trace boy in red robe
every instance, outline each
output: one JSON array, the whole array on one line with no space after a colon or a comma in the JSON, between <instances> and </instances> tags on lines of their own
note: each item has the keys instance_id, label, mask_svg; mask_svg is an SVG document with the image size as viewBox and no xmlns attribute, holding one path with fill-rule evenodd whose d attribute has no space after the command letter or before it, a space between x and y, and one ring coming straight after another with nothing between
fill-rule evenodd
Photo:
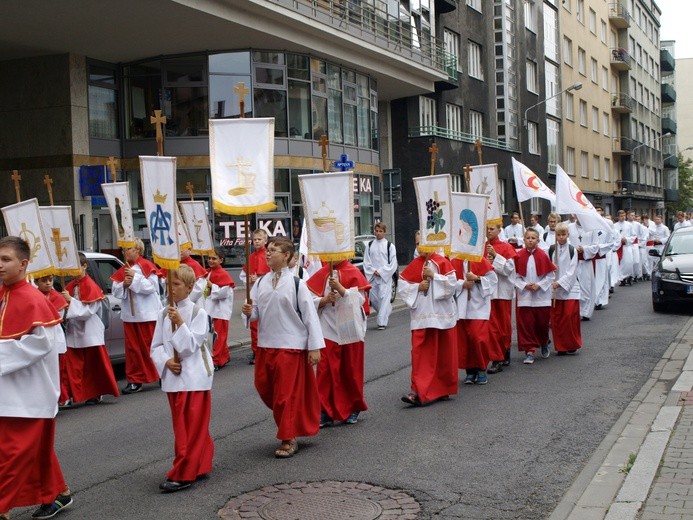
<instances>
[{"instance_id":1,"label":"boy in red robe","mask_svg":"<svg viewBox=\"0 0 693 520\"><path fill-rule=\"evenodd\" d=\"M6 237L0 240L0 301L0 447L0 517L9 518L10 509L39 503L44 504L33 513L32 518L39 519L50 518L73 502L54 450L55 422L59 392L59 373L57 347L61 318L43 295L24 279L31 252L27 243L19 237Z\"/></svg>"},{"instance_id":2,"label":"boy in red robe","mask_svg":"<svg viewBox=\"0 0 693 520\"><path fill-rule=\"evenodd\" d=\"M364 340L340 344L337 328L337 314L339 305L348 305L343 299L349 290L357 300L363 306L362 323L356 323L357 328L363 326L363 332L365 336L365 321L369 312L367 291L372 288L362 273L348 261L344 260L334 265L334 274L329 263L324 264L321 269L311 276L307 284L316 302L326 345L316 372L321 405L320 427L331 425L335 420L349 424L356 424L359 413L368 409L364 396Z\"/></svg>"},{"instance_id":3,"label":"boy in red robe","mask_svg":"<svg viewBox=\"0 0 693 520\"><path fill-rule=\"evenodd\" d=\"M36 285L40 292L44 295L51 305L61 317L64 317L64 311L68 306L65 300L59 292L54 289L54 279L53 275L48 275L35 279ZM67 372L66 353L66 343L64 348L59 348L60 384L60 389L59 404L60 408L68 408L73 404L70 398L69 385L69 376Z\"/></svg>"},{"instance_id":4,"label":"boy in red robe","mask_svg":"<svg viewBox=\"0 0 693 520\"><path fill-rule=\"evenodd\" d=\"M262 229L258 229L253 232L253 243L254 251L250 255L248 263L250 274L246 274L246 266L245 263L240 274L240 278L246 285L250 284L251 289L256 281L259 277L270 272L266 257L267 251L266 247L268 240L268 234ZM248 358L249 364L254 365L258 347L258 322L253 320L250 324L251 340L251 353Z\"/></svg>"},{"instance_id":5,"label":"boy in red robe","mask_svg":"<svg viewBox=\"0 0 693 520\"><path fill-rule=\"evenodd\" d=\"M66 334L68 346L64 359L67 370L67 386L69 398L73 402L81 402L85 401L89 404L99 404L102 396L107 394L116 397L120 395L108 352L104 344L104 324L97 314L105 297L102 290L86 272L88 263L84 253L79 253L82 272L66 285L62 295L69 306L66 314L67 324Z\"/></svg>"},{"instance_id":6,"label":"boy in red robe","mask_svg":"<svg viewBox=\"0 0 693 520\"><path fill-rule=\"evenodd\" d=\"M218 250L208 256L209 272L207 278L207 284L205 304L205 310L212 319L214 329L217 334L213 348L213 363L216 371L222 368L230 362L230 357L228 345L229 322L233 309L233 298L235 285L232 278L222 266L224 259L223 254Z\"/></svg>"},{"instance_id":7,"label":"boy in red robe","mask_svg":"<svg viewBox=\"0 0 693 520\"><path fill-rule=\"evenodd\" d=\"M412 261L401 273L398 288L399 295L410 308L412 357L411 392L400 399L414 406L427 405L439 400L443 400L458 392L458 355L456 335L457 311L453 297L456 286L456 275L452 264L443 256L433 253L424 253Z\"/></svg>"}]
</instances>

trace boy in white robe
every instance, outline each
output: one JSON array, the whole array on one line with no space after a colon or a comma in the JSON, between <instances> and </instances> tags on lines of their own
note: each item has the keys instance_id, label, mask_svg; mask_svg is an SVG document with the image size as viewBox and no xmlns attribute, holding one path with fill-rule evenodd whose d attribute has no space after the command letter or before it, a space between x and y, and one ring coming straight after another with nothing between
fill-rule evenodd
<instances>
[{"instance_id":1,"label":"boy in white robe","mask_svg":"<svg viewBox=\"0 0 693 520\"><path fill-rule=\"evenodd\" d=\"M371 241L364 250L363 265L364 275L372 287L369 294L371 306L376 309L378 330L383 330L387 327L392 308L391 300L393 275L396 273L398 266L395 246L385 238L387 230L386 225L382 222L375 225L374 232L376 239Z\"/></svg>"}]
</instances>

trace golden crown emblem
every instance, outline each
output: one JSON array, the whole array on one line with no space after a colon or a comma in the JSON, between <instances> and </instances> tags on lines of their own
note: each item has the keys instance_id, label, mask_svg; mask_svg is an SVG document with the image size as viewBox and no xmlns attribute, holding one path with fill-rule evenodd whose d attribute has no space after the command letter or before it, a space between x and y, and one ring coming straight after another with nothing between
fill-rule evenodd
<instances>
[{"instance_id":1,"label":"golden crown emblem","mask_svg":"<svg viewBox=\"0 0 693 520\"><path fill-rule=\"evenodd\" d=\"M157 191L153 196L154 201L158 204L162 204L166 202L167 194L161 194L158 188Z\"/></svg>"}]
</instances>

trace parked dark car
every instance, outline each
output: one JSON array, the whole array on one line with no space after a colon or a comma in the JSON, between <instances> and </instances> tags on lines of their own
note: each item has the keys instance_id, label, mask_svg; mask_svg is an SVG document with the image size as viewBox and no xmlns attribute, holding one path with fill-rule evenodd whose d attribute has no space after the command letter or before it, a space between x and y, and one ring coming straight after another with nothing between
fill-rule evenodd
<instances>
[{"instance_id":1,"label":"parked dark car","mask_svg":"<svg viewBox=\"0 0 693 520\"><path fill-rule=\"evenodd\" d=\"M375 235L360 235L355 237L355 256L351 261L354 265L358 267L361 272L363 272L363 262L364 252L370 242L375 239ZM398 272L394 272L392 279L392 289L390 301L393 302L396 298L399 275Z\"/></svg>"},{"instance_id":2,"label":"parked dark car","mask_svg":"<svg viewBox=\"0 0 693 520\"><path fill-rule=\"evenodd\" d=\"M677 310L693 310L693 227L676 229L669 238L661 255L655 250L651 250L649 254L660 258L653 270L652 277L652 301L654 311L661 312L673 307Z\"/></svg>"}]
</instances>

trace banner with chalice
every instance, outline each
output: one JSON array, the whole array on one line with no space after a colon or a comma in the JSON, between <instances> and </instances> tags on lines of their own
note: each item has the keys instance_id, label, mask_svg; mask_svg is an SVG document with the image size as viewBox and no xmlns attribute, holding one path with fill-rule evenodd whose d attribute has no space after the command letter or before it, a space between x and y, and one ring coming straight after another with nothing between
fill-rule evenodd
<instances>
[{"instance_id":1,"label":"banner with chalice","mask_svg":"<svg viewBox=\"0 0 693 520\"><path fill-rule=\"evenodd\" d=\"M43 228L37 199L34 198L1 208L9 236L16 236L22 238L28 243L30 250L30 256L26 274L35 278L57 273L48 250L49 244L46 240Z\"/></svg>"},{"instance_id":2,"label":"banner with chalice","mask_svg":"<svg viewBox=\"0 0 693 520\"><path fill-rule=\"evenodd\" d=\"M149 229L154 263L165 269L177 269L180 264L180 252L178 240L179 236L177 228L176 207L176 158L160 156L140 156L141 184L146 220Z\"/></svg>"},{"instance_id":3,"label":"banner with chalice","mask_svg":"<svg viewBox=\"0 0 693 520\"><path fill-rule=\"evenodd\" d=\"M48 243L48 253L56 270L55 274L62 276L76 276L81 274L81 269L72 218L72 209L68 206L45 206L39 208L43 227Z\"/></svg>"},{"instance_id":4,"label":"banner with chalice","mask_svg":"<svg viewBox=\"0 0 693 520\"><path fill-rule=\"evenodd\" d=\"M200 255L209 255L214 253L214 243L212 237L208 214L205 205L205 201L181 201L179 204L186 228L192 244L192 253Z\"/></svg>"}]
</instances>

